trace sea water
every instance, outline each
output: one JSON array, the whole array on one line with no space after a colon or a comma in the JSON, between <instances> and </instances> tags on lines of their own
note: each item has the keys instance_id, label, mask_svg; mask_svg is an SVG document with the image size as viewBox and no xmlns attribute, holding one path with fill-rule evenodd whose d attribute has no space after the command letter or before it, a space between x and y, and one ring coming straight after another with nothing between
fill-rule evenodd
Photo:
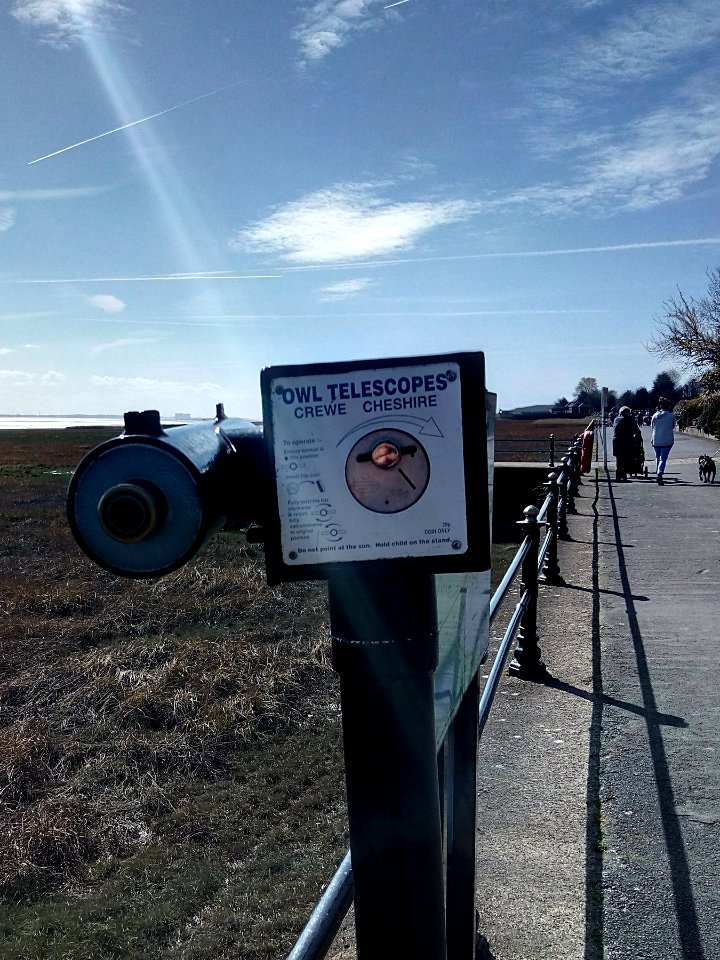
<instances>
[{"instance_id":1,"label":"sea water","mask_svg":"<svg viewBox=\"0 0 720 960\"><path fill-rule=\"evenodd\" d=\"M63 429L69 427L116 426L121 429L123 425L123 420L122 416L103 418L99 417L43 416L0 416L0 430Z\"/></svg>"}]
</instances>

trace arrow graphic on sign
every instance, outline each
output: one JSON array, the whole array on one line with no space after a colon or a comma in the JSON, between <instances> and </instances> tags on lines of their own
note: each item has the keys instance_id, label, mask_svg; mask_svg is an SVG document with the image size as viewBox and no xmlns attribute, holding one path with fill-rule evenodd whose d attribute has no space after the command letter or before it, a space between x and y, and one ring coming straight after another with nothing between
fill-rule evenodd
<instances>
[{"instance_id":1,"label":"arrow graphic on sign","mask_svg":"<svg viewBox=\"0 0 720 960\"><path fill-rule=\"evenodd\" d=\"M379 425L386 424L395 425L399 423L409 424L419 429L419 435L439 437L443 437L444 435L433 417L426 419L404 415L394 416L389 415L370 419L358 424L346 433L338 442L336 446L338 446L346 439L359 430Z\"/></svg>"}]
</instances>

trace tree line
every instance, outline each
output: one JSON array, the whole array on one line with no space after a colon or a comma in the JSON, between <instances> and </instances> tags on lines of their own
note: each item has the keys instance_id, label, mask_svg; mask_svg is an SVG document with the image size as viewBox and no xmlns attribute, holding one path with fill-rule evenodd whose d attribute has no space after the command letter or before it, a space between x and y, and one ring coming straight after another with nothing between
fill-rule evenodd
<instances>
[{"instance_id":1,"label":"tree line","mask_svg":"<svg viewBox=\"0 0 720 960\"><path fill-rule=\"evenodd\" d=\"M621 393L612 390L608 392L607 409L627 406L636 411L644 411L654 408L661 395L670 401L681 427L693 426L720 438L720 268L708 272L708 291L702 298L686 297L680 290L677 297L663 303L663 313L655 319L657 328L648 347L650 351L676 363L686 374L686 380L676 366L658 373L651 386L625 390ZM595 378L583 376L575 388L576 400L591 412L599 412L601 405L601 392ZM556 401L556 406L566 406L568 402L564 397Z\"/></svg>"},{"instance_id":2,"label":"tree line","mask_svg":"<svg viewBox=\"0 0 720 960\"><path fill-rule=\"evenodd\" d=\"M685 297L680 290L677 297L663 303L663 314L656 319L657 329L649 346L650 350L665 358L671 358L696 374L691 379L698 385L695 394L680 399L675 408L681 427L693 426L720 438L720 267L708 272L708 290L702 298Z\"/></svg>"},{"instance_id":3,"label":"tree line","mask_svg":"<svg viewBox=\"0 0 720 960\"><path fill-rule=\"evenodd\" d=\"M683 384L681 374L674 368L659 373L655 378L651 387L640 386L635 389L628 389L620 393L609 388L606 409L609 411L625 405L636 411L645 411L655 407L660 397L666 397L674 407L682 399L698 396L699 388L697 378L692 377ZM575 401L591 413L598 413L601 409L601 390L595 377L582 377L575 388ZM568 406L569 401L563 397L554 402L556 407Z\"/></svg>"}]
</instances>

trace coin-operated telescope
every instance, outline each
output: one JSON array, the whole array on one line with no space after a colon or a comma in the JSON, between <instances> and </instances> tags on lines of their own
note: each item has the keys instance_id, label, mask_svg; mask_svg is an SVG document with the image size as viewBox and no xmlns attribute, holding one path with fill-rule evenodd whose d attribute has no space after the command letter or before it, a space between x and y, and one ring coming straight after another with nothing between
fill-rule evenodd
<instances>
[{"instance_id":1,"label":"coin-operated telescope","mask_svg":"<svg viewBox=\"0 0 720 960\"><path fill-rule=\"evenodd\" d=\"M95 447L79 464L68 489L67 510L71 530L82 549L93 561L113 573L132 578L157 578L184 565L218 529L232 529L262 520L266 455L262 430L250 421L226 417L221 403L217 406L215 421L163 429L158 411L126 412L124 433Z\"/></svg>"}]
</instances>

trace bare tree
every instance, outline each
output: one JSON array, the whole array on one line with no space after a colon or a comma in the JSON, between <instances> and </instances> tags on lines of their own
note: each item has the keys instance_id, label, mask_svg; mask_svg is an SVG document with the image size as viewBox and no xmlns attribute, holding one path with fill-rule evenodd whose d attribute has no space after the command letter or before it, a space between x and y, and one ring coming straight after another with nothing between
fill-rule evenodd
<instances>
[{"instance_id":1,"label":"bare tree","mask_svg":"<svg viewBox=\"0 0 720 960\"><path fill-rule=\"evenodd\" d=\"M709 367L720 367L720 267L708 273L708 292L701 299L687 298L678 289L678 297L663 303L664 315L656 319L659 328L648 345L648 350L667 358L675 359L686 367L704 368Z\"/></svg>"}]
</instances>

